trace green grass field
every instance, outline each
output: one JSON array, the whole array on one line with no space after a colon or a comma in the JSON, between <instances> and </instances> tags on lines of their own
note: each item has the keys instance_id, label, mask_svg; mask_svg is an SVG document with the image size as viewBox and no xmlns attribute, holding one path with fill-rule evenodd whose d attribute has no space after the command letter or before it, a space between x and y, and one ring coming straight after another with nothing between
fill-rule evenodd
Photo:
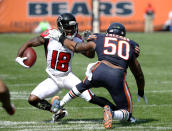
<instances>
[{"instance_id":1,"label":"green grass field","mask_svg":"<svg viewBox=\"0 0 172 131\"><path fill-rule=\"evenodd\" d=\"M102 108L84 101L84 100L78 98L66 105L69 115L60 122L56 123L50 123L52 115L51 113L34 108L27 103L27 99L30 93L35 87L39 83L47 77L45 70L46 66L45 56L43 46L35 48L37 55L37 60L34 66L29 69L25 69L16 63L15 59L18 49L29 39L37 35L34 34L0 34L0 77L8 86L10 90L12 103L14 103L16 107L16 113L14 116L10 116L2 109L0 103L0 130L3 131L11 130L30 131L40 130L41 131L54 130L58 131L63 130L67 131L68 130L105 130L103 124L103 112ZM146 34L144 33L128 33L127 36L140 44L141 52L139 59L145 76L146 85L144 90L149 102L146 106L142 100L139 104L137 101L137 89L135 80L130 71L128 69L127 80L132 96L133 102L133 114L137 120L136 124L131 124L124 122L114 121L112 130L126 131L124 130L137 131L142 130L146 131L153 130L172 130L172 81L172 60L171 56L172 38L172 33L161 33ZM84 79L86 67L88 63L96 61L96 58L93 59L89 59L79 54L76 54L73 59L73 71L80 79ZM91 90L97 95L106 97L112 101L107 91L101 88ZM67 91L68 90L63 90L58 95L62 98Z\"/></svg>"}]
</instances>

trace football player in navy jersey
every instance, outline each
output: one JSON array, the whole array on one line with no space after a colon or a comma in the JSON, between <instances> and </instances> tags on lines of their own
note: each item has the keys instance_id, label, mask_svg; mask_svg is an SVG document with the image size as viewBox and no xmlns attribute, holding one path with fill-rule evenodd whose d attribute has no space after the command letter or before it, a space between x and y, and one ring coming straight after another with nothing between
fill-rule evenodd
<instances>
[{"instance_id":1,"label":"football player in navy jersey","mask_svg":"<svg viewBox=\"0 0 172 131\"><path fill-rule=\"evenodd\" d=\"M28 99L29 104L39 109L46 110L52 112L51 108L51 104L45 99L51 97L52 97L58 93L62 88L69 89L71 89L82 81L72 72L71 62L72 64L72 58L74 54L74 52L63 46L62 45L57 39L58 35L62 33L64 36L73 41L78 42L82 42L81 36L78 33L78 25L74 16L70 13L65 13L63 14L62 14L58 17L57 22L58 29L50 29L40 34L41 35L34 38L33 38L24 44L19 50L17 55L16 62L26 68L30 68L28 66L24 64L25 57L22 57L24 51L29 47L35 47L39 46L44 45L45 49L46 59L47 65L46 72L48 73L49 77L36 86L34 90L31 93ZM85 90L81 95L81 97L85 100L90 102L91 103L96 104L102 107L106 104L111 106L110 107L114 110L116 110L116 106L115 106L109 101L105 98L94 95L90 90ZM67 111L63 109L58 113L54 113L53 116L53 121L57 121L67 115ZM89 53L89 50L87 54L87 51L82 53L88 57L93 57L93 55Z\"/></svg>"},{"instance_id":2,"label":"football player in navy jersey","mask_svg":"<svg viewBox=\"0 0 172 131\"><path fill-rule=\"evenodd\" d=\"M126 81L126 77L128 66L135 77L138 89L138 96L144 98L145 102L147 100L144 94L144 90L145 82L143 73L140 65L137 59L138 53L137 55L135 51L135 47L139 45L135 42L125 37L126 33L125 27L119 23L112 23L107 30L107 34L94 34L88 37L87 43L75 42L68 39L62 35L59 36L59 41L66 47L75 52L79 52L88 51L93 54L96 52L98 57L98 61L94 63L89 64L87 68L86 74L86 78L79 84L71 90L65 95L61 101L54 100L53 105L54 111L58 111L61 108L68 102L74 98L78 96L84 91L89 89L93 87L103 87L107 89L111 96L114 102L117 106L118 110L112 111L109 105L104 105L104 128L112 128L112 119L121 120L129 120L130 116L132 112L132 102L131 95Z\"/></svg>"}]
</instances>

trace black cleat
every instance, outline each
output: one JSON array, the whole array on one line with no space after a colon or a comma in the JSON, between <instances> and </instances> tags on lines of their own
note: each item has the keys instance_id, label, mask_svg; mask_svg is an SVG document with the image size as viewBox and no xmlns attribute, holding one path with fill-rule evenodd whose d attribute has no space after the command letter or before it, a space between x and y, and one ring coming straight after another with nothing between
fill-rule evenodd
<instances>
[{"instance_id":1,"label":"black cleat","mask_svg":"<svg viewBox=\"0 0 172 131\"><path fill-rule=\"evenodd\" d=\"M60 120L66 116L68 115L68 114L67 110L63 109L60 109L57 113L53 114L52 119L53 122L59 121Z\"/></svg>"}]
</instances>

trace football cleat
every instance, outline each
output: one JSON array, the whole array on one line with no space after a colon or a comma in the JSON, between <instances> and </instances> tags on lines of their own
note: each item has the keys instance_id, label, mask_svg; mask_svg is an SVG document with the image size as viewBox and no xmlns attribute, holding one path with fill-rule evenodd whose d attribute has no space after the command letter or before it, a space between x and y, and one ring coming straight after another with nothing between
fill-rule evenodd
<instances>
[{"instance_id":1,"label":"football cleat","mask_svg":"<svg viewBox=\"0 0 172 131\"><path fill-rule=\"evenodd\" d=\"M112 117L111 110L109 105L105 105L104 108L104 126L107 130L108 129L112 127Z\"/></svg>"},{"instance_id":2,"label":"football cleat","mask_svg":"<svg viewBox=\"0 0 172 131\"><path fill-rule=\"evenodd\" d=\"M51 112L55 113L59 112L61 107L60 106L59 96L54 96L51 100L52 107L51 108Z\"/></svg>"},{"instance_id":3,"label":"football cleat","mask_svg":"<svg viewBox=\"0 0 172 131\"><path fill-rule=\"evenodd\" d=\"M56 122L60 120L66 116L68 115L67 109L66 111L63 107L63 109L60 109L57 113L53 114L52 119L53 122Z\"/></svg>"}]
</instances>

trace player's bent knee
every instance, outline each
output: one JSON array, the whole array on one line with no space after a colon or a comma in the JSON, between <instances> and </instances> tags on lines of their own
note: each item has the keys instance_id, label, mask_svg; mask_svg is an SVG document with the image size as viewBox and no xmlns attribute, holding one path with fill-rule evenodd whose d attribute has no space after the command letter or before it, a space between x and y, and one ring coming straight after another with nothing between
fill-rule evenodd
<instances>
[{"instance_id":1,"label":"player's bent knee","mask_svg":"<svg viewBox=\"0 0 172 131\"><path fill-rule=\"evenodd\" d=\"M28 99L28 102L29 104L34 106L38 104L37 103L41 100L36 96L34 95L30 95Z\"/></svg>"}]
</instances>

